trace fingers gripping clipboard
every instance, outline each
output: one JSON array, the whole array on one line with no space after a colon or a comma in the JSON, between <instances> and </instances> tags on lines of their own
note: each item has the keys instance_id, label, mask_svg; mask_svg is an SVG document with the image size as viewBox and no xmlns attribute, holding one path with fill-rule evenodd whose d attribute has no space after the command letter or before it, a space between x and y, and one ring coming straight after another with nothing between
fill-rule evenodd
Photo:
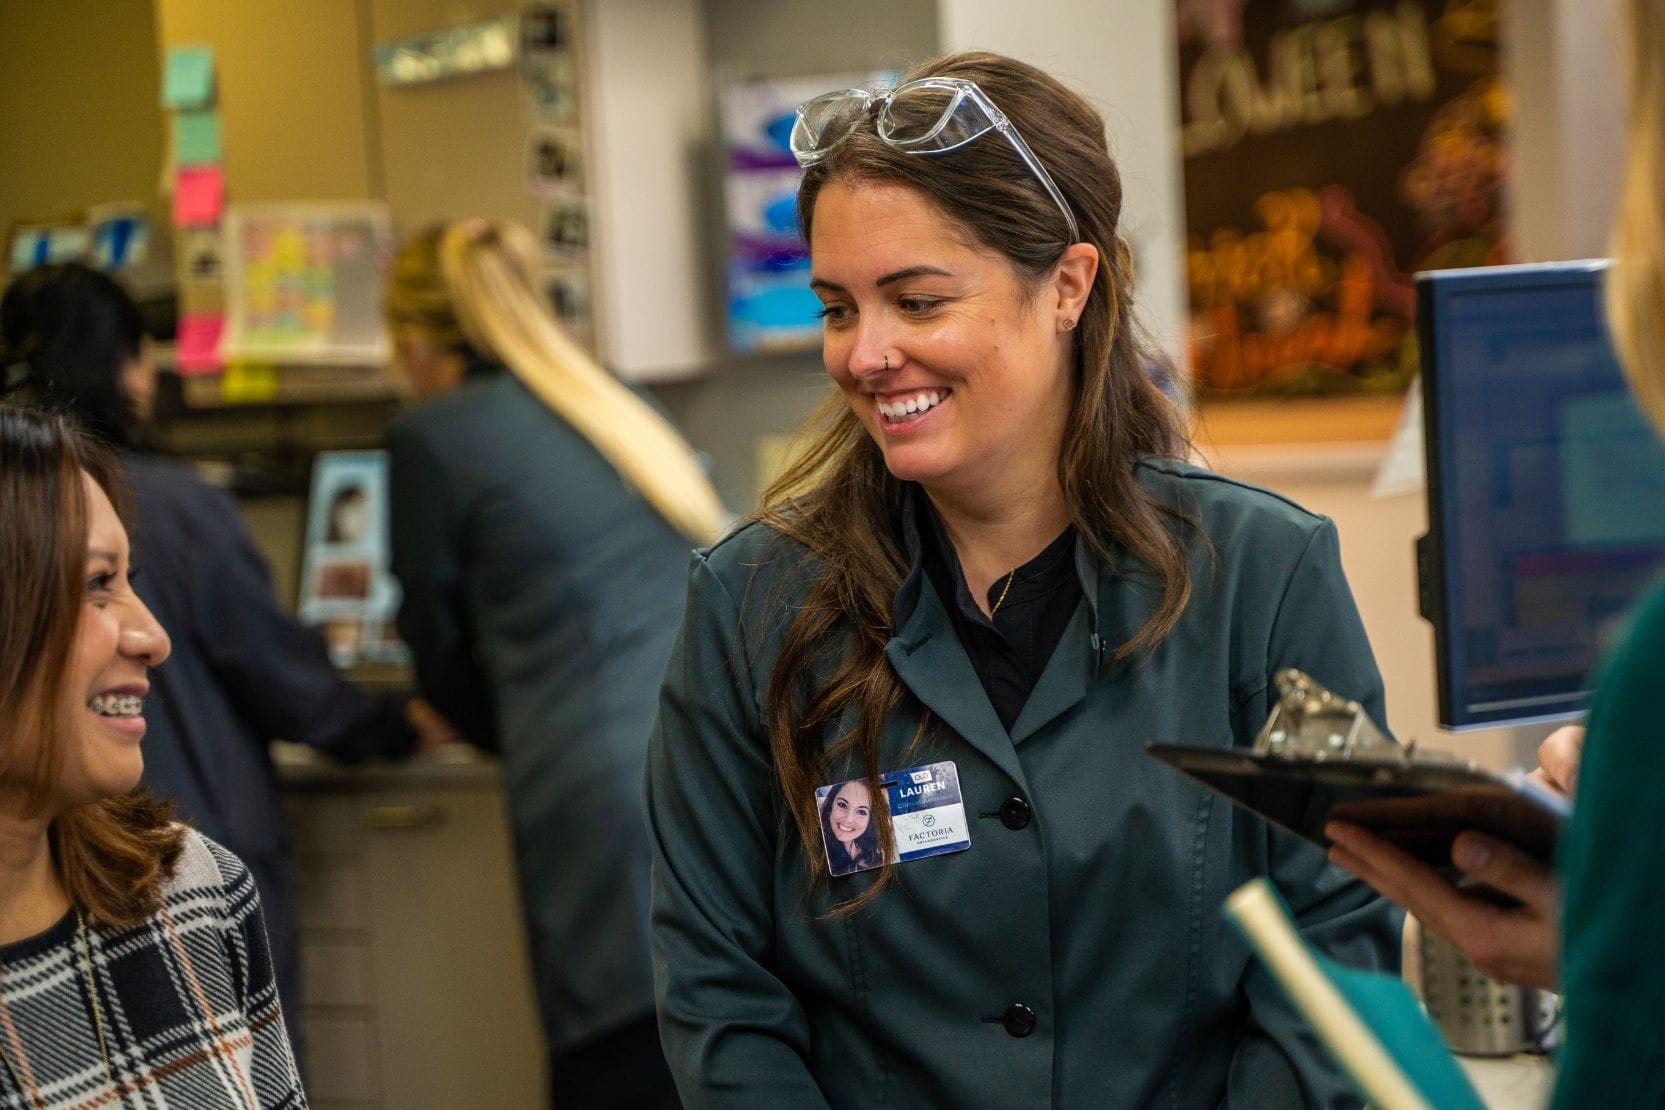
<instances>
[{"instance_id":1,"label":"fingers gripping clipboard","mask_svg":"<svg viewBox=\"0 0 1665 1110\"><path fill-rule=\"evenodd\" d=\"M1286 670L1277 676L1279 700L1251 750L1162 743L1147 745L1150 754L1251 812L1326 849L1323 827L1328 820L1344 820L1369 830L1432 866L1449 867L1452 838L1468 828L1514 844L1548 864L1570 810L1565 800L1517 771L1497 774L1441 754L1419 754L1413 745L1402 745L1382 734L1357 702L1336 696L1300 671Z\"/></svg>"}]
</instances>

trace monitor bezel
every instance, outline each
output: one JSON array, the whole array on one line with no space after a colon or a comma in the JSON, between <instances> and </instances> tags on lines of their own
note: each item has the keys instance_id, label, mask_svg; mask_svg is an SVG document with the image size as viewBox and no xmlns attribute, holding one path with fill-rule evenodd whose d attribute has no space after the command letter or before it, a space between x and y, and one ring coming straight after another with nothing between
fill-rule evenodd
<instances>
[{"instance_id":1,"label":"monitor bezel","mask_svg":"<svg viewBox=\"0 0 1665 1110\"><path fill-rule=\"evenodd\" d=\"M1446 324L1453 296L1488 290L1522 290L1595 285L1598 302L1609 261L1605 258L1428 271L1415 275L1417 296L1416 330L1422 381L1425 476L1428 531L1417 543L1420 609L1433 628L1439 726L1455 732L1560 722L1580 718L1586 707L1588 689L1533 709L1507 708L1478 712L1468 710L1457 686L1456 668L1462 661L1449 615L1454 612L1458 575L1446 514L1446 483L1440 460L1447 430L1442 411L1456 404L1448 392L1453 388L1449 353L1439 351L1439 336L1449 336Z\"/></svg>"}]
</instances>

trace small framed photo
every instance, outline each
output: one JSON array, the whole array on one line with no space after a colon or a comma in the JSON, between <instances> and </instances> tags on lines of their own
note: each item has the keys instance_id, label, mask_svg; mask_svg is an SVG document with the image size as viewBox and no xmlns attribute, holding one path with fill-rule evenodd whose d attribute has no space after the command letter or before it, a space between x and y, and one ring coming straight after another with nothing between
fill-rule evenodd
<instances>
[{"instance_id":1,"label":"small framed photo","mask_svg":"<svg viewBox=\"0 0 1665 1110\"><path fill-rule=\"evenodd\" d=\"M582 187L582 154L581 137L575 129L540 127L533 130L528 137L526 156L528 181L532 190L541 196L552 196L561 192L579 192Z\"/></svg>"},{"instance_id":2,"label":"small framed photo","mask_svg":"<svg viewBox=\"0 0 1665 1110\"><path fill-rule=\"evenodd\" d=\"M559 259L581 258L588 254L590 240L588 204L583 198L570 197L559 199L545 209L541 237L545 254Z\"/></svg>"},{"instance_id":3,"label":"small framed photo","mask_svg":"<svg viewBox=\"0 0 1665 1110\"><path fill-rule=\"evenodd\" d=\"M538 3L527 6L522 12L521 28L523 53L530 54L541 52L569 50L573 44L573 13L569 5L556 3Z\"/></svg>"},{"instance_id":4,"label":"small framed photo","mask_svg":"<svg viewBox=\"0 0 1665 1110\"><path fill-rule=\"evenodd\" d=\"M540 122L569 122L577 119L577 101L578 95L576 69L571 53L566 50L527 54L523 59L521 68L524 89L531 117Z\"/></svg>"},{"instance_id":5,"label":"small framed photo","mask_svg":"<svg viewBox=\"0 0 1665 1110\"><path fill-rule=\"evenodd\" d=\"M590 302L589 279L587 272L579 267L552 272L545 283L551 305L557 316L568 327L580 326L587 323L591 315Z\"/></svg>"}]
</instances>

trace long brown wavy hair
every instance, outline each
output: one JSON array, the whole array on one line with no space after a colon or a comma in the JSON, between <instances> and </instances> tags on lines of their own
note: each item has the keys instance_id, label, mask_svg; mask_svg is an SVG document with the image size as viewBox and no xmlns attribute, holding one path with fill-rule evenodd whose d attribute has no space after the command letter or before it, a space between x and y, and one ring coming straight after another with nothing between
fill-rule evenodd
<instances>
[{"instance_id":1,"label":"long brown wavy hair","mask_svg":"<svg viewBox=\"0 0 1665 1110\"><path fill-rule=\"evenodd\" d=\"M1151 577L1161 596L1149 619L1105 661L1107 667L1154 648L1174 629L1193 589L1184 546L1184 516L1153 498L1134 477L1140 459L1182 456L1188 445L1182 416L1156 382L1173 371L1133 318L1131 256L1118 231L1123 191L1099 115L1084 99L1033 66L992 53L966 52L922 62L899 80L944 76L973 80L1004 113L1053 177L1077 218L1081 240L1097 247L1101 261L1075 335L1073 397L1058 460L1058 478L1071 519L1080 537L1107 566ZM879 782L879 739L884 724L906 695L886 657L895 595L910 569L901 528L906 484L889 474L881 452L836 390L802 431L793 464L764 493L758 520L812 552L814 575L807 600L795 610L766 693L766 721L774 767L815 880L825 873L814 793L853 754L869 784L887 861L894 839ZM993 132L951 153L924 156L901 153L878 138L869 118L805 174L798 196L798 213L812 249L816 200L828 183L852 181L897 184L917 191L982 247L1000 256L1034 289L1054 270L1071 241L1066 219L1012 147ZM871 887L838 908L850 913L874 899L893 877L888 861ZM826 745L822 733L854 705L855 727ZM815 684L829 641L849 646L825 679ZM916 745L931 725L926 715L915 734Z\"/></svg>"},{"instance_id":2,"label":"long brown wavy hair","mask_svg":"<svg viewBox=\"0 0 1665 1110\"><path fill-rule=\"evenodd\" d=\"M81 476L84 471L105 490L130 531L129 499L118 463L108 450L80 433L65 417L0 406L0 560L0 786L20 797L27 813L42 813L63 776L73 729L66 683L85 594L88 513ZM184 827L171 823L169 807L138 791L73 808L52 818L47 833L55 867L71 902L93 919L115 928L136 925L160 905L160 883L172 872L183 846Z\"/></svg>"}]
</instances>

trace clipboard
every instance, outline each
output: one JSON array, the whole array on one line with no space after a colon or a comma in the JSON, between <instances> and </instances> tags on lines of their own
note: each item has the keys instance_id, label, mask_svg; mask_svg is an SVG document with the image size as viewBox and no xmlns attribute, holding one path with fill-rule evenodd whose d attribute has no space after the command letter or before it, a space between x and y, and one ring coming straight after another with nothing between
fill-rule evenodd
<instances>
[{"instance_id":1,"label":"clipboard","mask_svg":"<svg viewBox=\"0 0 1665 1110\"><path fill-rule=\"evenodd\" d=\"M1338 697L1298 670L1286 670L1277 677L1280 699L1252 750L1158 743L1146 745L1150 755L1254 814L1327 850L1331 843L1322 831L1327 820L1342 820L1363 827L1431 866L1449 869L1451 842L1461 830L1474 830L1515 845L1548 865L1571 810L1566 800L1517 771L1498 774L1444 755L1420 753L1381 734L1357 702Z\"/></svg>"}]
</instances>

